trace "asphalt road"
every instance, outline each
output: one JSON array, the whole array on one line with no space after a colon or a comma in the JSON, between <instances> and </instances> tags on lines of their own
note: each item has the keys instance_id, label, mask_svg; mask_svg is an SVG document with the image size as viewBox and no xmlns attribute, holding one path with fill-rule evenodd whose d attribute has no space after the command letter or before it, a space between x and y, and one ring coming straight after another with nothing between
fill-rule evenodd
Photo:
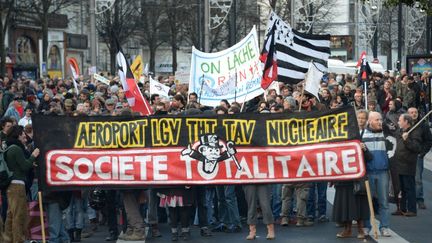
<instances>
[{"instance_id":1,"label":"asphalt road","mask_svg":"<svg viewBox=\"0 0 432 243\"><path fill-rule=\"evenodd\" d=\"M388 238L380 237L376 240L369 238L363 242L383 242L400 243L404 242L423 243L432 242L432 153L428 153L425 159L425 168L423 181L424 185L425 202L427 207L426 210L418 210L418 217L413 217L391 216L390 223L393 236ZM288 242L320 243L331 242L355 242L357 243L362 241L355 238L345 239L337 239L336 235L341 229L336 227L334 222L317 223L313 226L300 228L291 225L287 227L276 226L276 238L273 242L287 243ZM241 233L214 233L214 237L204 238L199 235L199 229L194 226L191 229L191 239L187 242L206 243L251 242L244 239L248 232L246 224ZM161 224L160 227L163 237L159 238L148 238L145 242L153 242L157 243L170 242L170 230L168 224ZM83 243L94 243L105 242L104 239L107 235L107 231L106 227L99 227L98 231L90 238L82 240ZM257 238L254 242L268 242L265 238L266 234L266 230L264 225L260 224L257 231ZM328 217L331 218L332 210L332 199L334 191L329 188L328 195ZM395 210L394 204L391 204L391 211Z\"/></svg>"}]
</instances>

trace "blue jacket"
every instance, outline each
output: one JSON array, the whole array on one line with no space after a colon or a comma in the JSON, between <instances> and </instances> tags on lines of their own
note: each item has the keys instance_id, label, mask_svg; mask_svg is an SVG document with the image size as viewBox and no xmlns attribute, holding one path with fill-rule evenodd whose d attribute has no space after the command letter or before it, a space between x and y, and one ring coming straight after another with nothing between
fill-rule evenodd
<instances>
[{"instance_id":1,"label":"blue jacket","mask_svg":"<svg viewBox=\"0 0 432 243\"><path fill-rule=\"evenodd\" d=\"M366 162L366 167L368 172L375 172L384 171L388 170L389 166L389 161L387 153L386 143L386 139L383 132L374 132L367 128L364 133L362 139L371 154L372 154L373 158Z\"/></svg>"},{"instance_id":2,"label":"blue jacket","mask_svg":"<svg viewBox=\"0 0 432 243\"><path fill-rule=\"evenodd\" d=\"M15 107L11 106L10 106L6 111L3 117L10 117L14 118L17 122L22 118L19 114Z\"/></svg>"}]
</instances>

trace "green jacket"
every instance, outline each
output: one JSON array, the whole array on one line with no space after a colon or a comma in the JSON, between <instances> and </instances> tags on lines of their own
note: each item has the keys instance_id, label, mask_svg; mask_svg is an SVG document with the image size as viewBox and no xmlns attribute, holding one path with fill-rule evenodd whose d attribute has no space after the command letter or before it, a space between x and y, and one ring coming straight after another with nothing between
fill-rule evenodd
<instances>
[{"instance_id":1,"label":"green jacket","mask_svg":"<svg viewBox=\"0 0 432 243\"><path fill-rule=\"evenodd\" d=\"M24 151L19 146L15 145L11 145L8 149L5 157L8 167L11 172L13 172L13 176L12 179L15 180L20 180L25 181L26 179L26 175L33 167L33 162L35 161L35 157L30 155L30 159L26 159L24 155Z\"/></svg>"}]
</instances>

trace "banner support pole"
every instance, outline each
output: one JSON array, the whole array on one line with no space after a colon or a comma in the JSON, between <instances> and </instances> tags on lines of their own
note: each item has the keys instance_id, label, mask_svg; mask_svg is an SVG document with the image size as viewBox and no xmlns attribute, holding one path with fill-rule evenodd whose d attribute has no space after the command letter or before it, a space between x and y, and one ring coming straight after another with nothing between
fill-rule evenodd
<instances>
[{"instance_id":1,"label":"banner support pole","mask_svg":"<svg viewBox=\"0 0 432 243\"><path fill-rule=\"evenodd\" d=\"M375 215L373 206L372 199L369 182L368 180L365 180L365 183L367 195L370 212L370 222L372 226L373 234L374 238L377 239L378 239L378 232L376 223L375 219Z\"/></svg>"},{"instance_id":2,"label":"banner support pole","mask_svg":"<svg viewBox=\"0 0 432 243\"><path fill-rule=\"evenodd\" d=\"M202 76L202 80L200 89L200 93L198 101L198 104L201 105L201 102L200 104L203 89L204 81L204 73Z\"/></svg>"},{"instance_id":3,"label":"banner support pole","mask_svg":"<svg viewBox=\"0 0 432 243\"><path fill-rule=\"evenodd\" d=\"M43 213L42 195L42 194L41 190L40 192L39 190L38 195L39 206L40 216L41 226L42 238L42 242L45 243L46 243L45 229Z\"/></svg>"},{"instance_id":4,"label":"banner support pole","mask_svg":"<svg viewBox=\"0 0 432 243\"><path fill-rule=\"evenodd\" d=\"M235 90L234 97L234 102L236 102L237 94L237 67L235 70L235 88L234 92ZM235 51L234 54L235 56Z\"/></svg>"}]
</instances>

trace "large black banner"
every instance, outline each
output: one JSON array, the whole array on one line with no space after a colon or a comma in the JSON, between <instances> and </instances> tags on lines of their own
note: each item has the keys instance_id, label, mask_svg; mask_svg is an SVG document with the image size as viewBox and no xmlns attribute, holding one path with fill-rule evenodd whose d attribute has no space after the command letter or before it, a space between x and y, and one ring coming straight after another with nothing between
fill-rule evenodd
<instances>
[{"instance_id":1,"label":"large black banner","mask_svg":"<svg viewBox=\"0 0 432 243\"><path fill-rule=\"evenodd\" d=\"M355 113L352 106L324 112L263 114L245 113L235 115L139 117L119 117L105 116L83 117L46 116L38 115L33 117L35 144L41 151L39 163L42 188L59 189L72 189L85 186L120 187L154 185L187 184L212 184L275 183L299 181L354 179L364 175L364 165L359 143L359 135Z\"/></svg>"}]
</instances>

